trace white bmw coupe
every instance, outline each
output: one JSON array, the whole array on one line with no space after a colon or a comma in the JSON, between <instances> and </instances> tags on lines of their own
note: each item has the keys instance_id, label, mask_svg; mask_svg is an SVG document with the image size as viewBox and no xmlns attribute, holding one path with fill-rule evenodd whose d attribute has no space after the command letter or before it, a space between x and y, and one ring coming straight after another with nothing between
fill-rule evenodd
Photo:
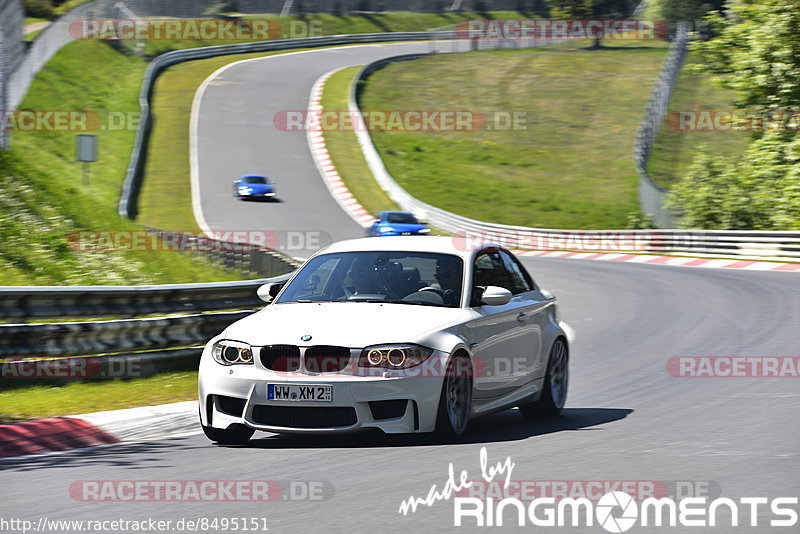
<instances>
[{"instance_id":1,"label":"white bmw coupe","mask_svg":"<svg viewBox=\"0 0 800 534\"><path fill-rule=\"evenodd\" d=\"M200 421L207 438L222 444L243 444L258 430L280 433L333 433L375 428L389 434L436 432L447 438L463 434L472 418L517 406L527 416L549 416L559 414L567 397L569 356L567 336L559 320L555 297L538 287L516 257L498 245L463 246L455 238L423 236L355 239L336 243L313 255L289 280L263 285L257 293L269 306L233 324L206 345L199 366Z\"/></svg>"}]
</instances>

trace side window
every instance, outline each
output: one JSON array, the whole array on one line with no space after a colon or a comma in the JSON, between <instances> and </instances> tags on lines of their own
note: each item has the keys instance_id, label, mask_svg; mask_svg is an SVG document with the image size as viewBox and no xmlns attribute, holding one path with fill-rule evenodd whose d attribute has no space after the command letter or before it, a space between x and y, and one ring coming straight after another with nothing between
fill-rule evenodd
<instances>
[{"instance_id":1,"label":"side window","mask_svg":"<svg viewBox=\"0 0 800 534\"><path fill-rule=\"evenodd\" d=\"M511 281L501 258L497 252L479 254L475 261L473 277L473 286L498 286L508 289L513 292Z\"/></svg>"},{"instance_id":2,"label":"side window","mask_svg":"<svg viewBox=\"0 0 800 534\"><path fill-rule=\"evenodd\" d=\"M500 252L504 265L510 277L512 287L509 288L514 295L526 292L532 290L534 286L530 277L524 269L513 256L505 252Z\"/></svg>"}]
</instances>

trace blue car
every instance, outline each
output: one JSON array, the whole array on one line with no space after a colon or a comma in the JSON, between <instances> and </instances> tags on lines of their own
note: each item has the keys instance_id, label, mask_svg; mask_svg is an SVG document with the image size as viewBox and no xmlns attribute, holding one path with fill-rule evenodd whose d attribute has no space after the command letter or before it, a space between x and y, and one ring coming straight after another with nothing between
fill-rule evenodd
<instances>
[{"instance_id":1,"label":"blue car","mask_svg":"<svg viewBox=\"0 0 800 534\"><path fill-rule=\"evenodd\" d=\"M377 219L367 231L367 237L390 236L413 235L422 235L429 234L430 230L425 223L418 221L414 215L408 212L392 211L383 211L376 214Z\"/></svg>"},{"instance_id":2,"label":"blue car","mask_svg":"<svg viewBox=\"0 0 800 534\"><path fill-rule=\"evenodd\" d=\"M244 175L239 179L234 181L233 186L233 193L235 197L242 199L248 199L252 198L263 199L271 199L276 196L275 187L273 182L265 176L261 175L250 174Z\"/></svg>"}]
</instances>

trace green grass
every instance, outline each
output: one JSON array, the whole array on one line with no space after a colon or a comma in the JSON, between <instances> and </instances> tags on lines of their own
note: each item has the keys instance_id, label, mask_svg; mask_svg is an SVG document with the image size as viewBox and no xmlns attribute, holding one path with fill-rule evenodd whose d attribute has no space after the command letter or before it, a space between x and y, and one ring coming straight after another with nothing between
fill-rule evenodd
<instances>
[{"instance_id":1,"label":"green grass","mask_svg":"<svg viewBox=\"0 0 800 534\"><path fill-rule=\"evenodd\" d=\"M286 53L285 51L265 53L234 55L182 63L171 67L161 74L155 83L151 110L154 122L149 141L148 157L145 168L145 177L140 194L138 222L147 226L175 230L199 230L193 214L190 177L189 142L189 131L192 103L196 90L205 79L221 66L240 60Z\"/></svg>"},{"instance_id":2,"label":"green grass","mask_svg":"<svg viewBox=\"0 0 800 534\"><path fill-rule=\"evenodd\" d=\"M0 391L0 423L8 423L50 417L162 404L197 399L197 371L186 372L165 373L144 379L76 382L59 387L39 386Z\"/></svg>"},{"instance_id":3,"label":"green grass","mask_svg":"<svg viewBox=\"0 0 800 534\"><path fill-rule=\"evenodd\" d=\"M90 186L82 186L82 164L75 162L75 131L12 131L12 150L0 154L0 285L97 284L128 284L213 281L238 278L236 273L226 272L210 264L203 258L194 258L174 252L80 252L69 249L69 235L77 230L109 230L138 231L139 226L117 215L116 208L135 133L132 129L91 131L99 140L98 161L91 164ZM78 41L63 48L37 76L19 110L81 110L138 114L138 93L145 62L138 58L124 55L99 42ZM92 69L84 68L88 61L94 65Z\"/></svg>"},{"instance_id":4,"label":"green grass","mask_svg":"<svg viewBox=\"0 0 800 534\"><path fill-rule=\"evenodd\" d=\"M161 74L155 84L152 103L152 112L155 119L150 139L144 180L140 197L138 223L154 227L178 230L197 230L198 226L194 218L191 200L189 149L189 125L192 102L196 91L203 80L223 65L253 57L262 57L286 52L236 55L189 62L173 66ZM291 22L303 21L310 28L320 28L324 34L357 33L384 31L416 31L482 16L476 13L465 12L457 14L388 13L373 15L336 16L324 14L283 18L266 15L262 17L279 19L284 27L291 31ZM343 138L355 138L353 134L345 132L342 136L333 136L326 140L344 153L335 162L356 179L352 185L354 193L368 210L391 209L397 208L380 189L376 190L370 185L359 187L374 182L358 147ZM328 85L337 101L337 108L347 109L347 95L349 80L337 76ZM176 48L199 46L204 42L160 42L147 43L146 54L158 53ZM518 12L496 12L491 14L496 18L521 17Z\"/></svg>"},{"instance_id":5,"label":"green grass","mask_svg":"<svg viewBox=\"0 0 800 534\"><path fill-rule=\"evenodd\" d=\"M646 103L667 53L665 45L646 42L654 48L640 47L644 43L628 42L616 49L586 50L573 45L517 51L490 51L451 54L396 64L374 74L367 83L361 101L364 110L420 109L437 110L476 110L490 117L494 111L520 111L528 114L522 130L425 132L372 132L372 137L391 175L407 190L422 201L468 217L507 224L562 228L625 228L629 214L637 211L637 178L632 159L633 141Z\"/></svg>"},{"instance_id":6,"label":"green grass","mask_svg":"<svg viewBox=\"0 0 800 534\"><path fill-rule=\"evenodd\" d=\"M197 89L204 80L219 68L227 64L247 59L300 51L294 50L228 56L182 63L171 67L161 74L155 84L151 109L154 119L154 123L149 142L148 158L145 169L145 177L140 196L138 222L147 226L176 230L199 230L193 214L191 194L189 148L189 132L192 103Z\"/></svg>"},{"instance_id":7,"label":"green grass","mask_svg":"<svg viewBox=\"0 0 800 534\"><path fill-rule=\"evenodd\" d=\"M400 209L377 184L362 154L355 132L344 130L331 130L324 132L324 138L333 163L349 190L370 213L374 213L384 210ZM321 103L325 110L347 111L348 107L350 87L355 76L361 67L352 67L340 71L330 77L326 83Z\"/></svg>"},{"instance_id":8,"label":"green grass","mask_svg":"<svg viewBox=\"0 0 800 534\"><path fill-rule=\"evenodd\" d=\"M677 131L669 126L675 124L671 123L662 125L654 143L648 163L648 174L655 181L663 186L668 187L684 176L687 172L698 149L703 145L712 154L727 156L737 156L743 153L751 139L749 132L735 131ZM734 91L720 88L712 84L710 75L694 72L691 66L697 63L696 57L690 53L685 66L681 72L670 100L668 112L708 110L734 110L732 103L737 96Z\"/></svg>"}]
</instances>

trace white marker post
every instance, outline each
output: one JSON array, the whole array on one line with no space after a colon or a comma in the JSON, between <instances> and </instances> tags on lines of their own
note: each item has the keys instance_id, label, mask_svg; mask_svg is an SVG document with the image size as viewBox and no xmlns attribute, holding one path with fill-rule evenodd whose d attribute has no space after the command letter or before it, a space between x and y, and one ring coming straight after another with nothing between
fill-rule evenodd
<instances>
[{"instance_id":1,"label":"white marker post","mask_svg":"<svg viewBox=\"0 0 800 534\"><path fill-rule=\"evenodd\" d=\"M77 134L76 157L76 161L80 162L84 162L83 183L84 186L88 186L90 173L89 163L97 161L97 135L89 134Z\"/></svg>"}]
</instances>

